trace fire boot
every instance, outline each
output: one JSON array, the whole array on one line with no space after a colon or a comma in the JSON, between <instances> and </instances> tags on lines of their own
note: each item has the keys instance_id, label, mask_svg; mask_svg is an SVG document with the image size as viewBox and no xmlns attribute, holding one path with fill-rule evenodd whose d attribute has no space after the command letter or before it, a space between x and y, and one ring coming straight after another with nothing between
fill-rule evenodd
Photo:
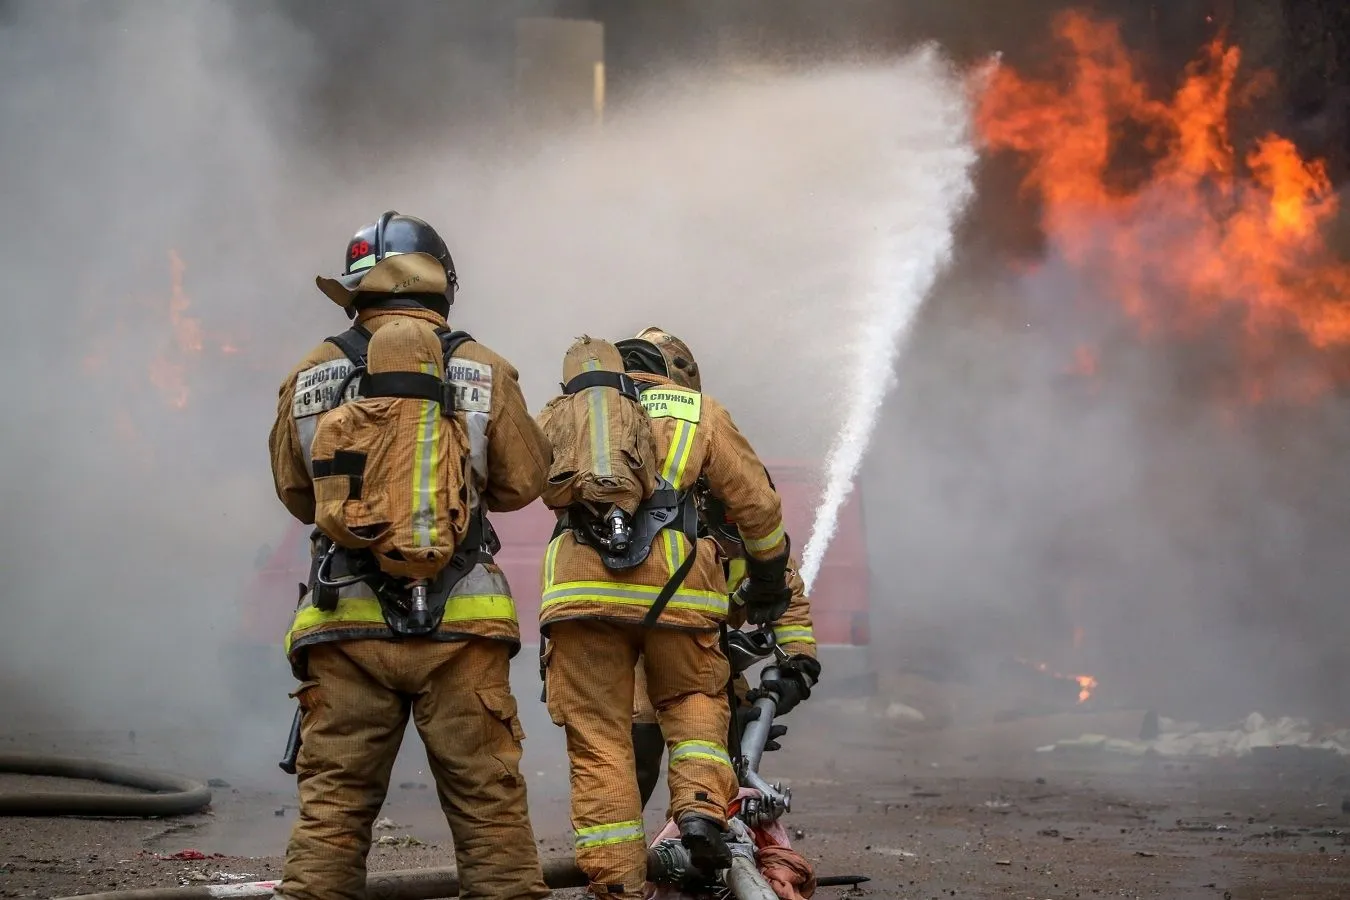
<instances>
[{"instance_id":1,"label":"fire boot","mask_svg":"<svg viewBox=\"0 0 1350 900\"><path fill-rule=\"evenodd\" d=\"M704 816L691 814L680 818L679 825L682 845L689 851L693 867L711 878L716 871L729 868L732 862L731 852L725 841L723 827L716 822Z\"/></svg>"},{"instance_id":2,"label":"fire boot","mask_svg":"<svg viewBox=\"0 0 1350 900\"><path fill-rule=\"evenodd\" d=\"M660 725L656 723L635 722L631 727L636 767L636 773L643 810L654 792L660 776L665 748L665 740Z\"/></svg>"}]
</instances>

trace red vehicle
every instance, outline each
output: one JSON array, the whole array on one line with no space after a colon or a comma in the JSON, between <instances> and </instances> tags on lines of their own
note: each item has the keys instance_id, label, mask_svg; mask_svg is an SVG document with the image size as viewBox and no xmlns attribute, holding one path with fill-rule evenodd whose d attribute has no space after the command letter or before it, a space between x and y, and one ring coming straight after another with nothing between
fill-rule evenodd
<instances>
[{"instance_id":1,"label":"red vehicle","mask_svg":"<svg viewBox=\"0 0 1350 900\"><path fill-rule=\"evenodd\" d=\"M869 575L861 503L855 491L841 512L838 529L812 591L814 631L827 667L839 671L832 663L851 656L846 667L856 673L866 665L861 651L869 642ZM292 523L279 547L259 559L259 569L242 601L240 628L230 648L228 664L247 682L285 669L282 643L297 601L297 585L308 578L310 526ZM538 644L541 564L555 523L555 516L539 502L517 512L490 515L503 547L495 558L506 573L514 596L524 644ZM810 531L817 491L816 467L778 463L769 466L784 504L785 522L798 558ZM852 647L852 654L840 652Z\"/></svg>"}]
</instances>

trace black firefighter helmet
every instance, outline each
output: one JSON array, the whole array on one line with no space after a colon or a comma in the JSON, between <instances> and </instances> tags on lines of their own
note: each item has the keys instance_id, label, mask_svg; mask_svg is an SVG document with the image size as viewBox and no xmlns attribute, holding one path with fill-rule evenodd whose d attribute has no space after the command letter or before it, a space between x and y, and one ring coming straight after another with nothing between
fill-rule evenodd
<instances>
[{"instance_id":1,"label":"black firefighter helmet","mask_svg":"<svg viewBox=\"0 0 1350 900\"><path fill-rule=\"evenodd\" d=\"M358 294L387 295L391 294L436 295L446 306L453 304L458 282L453 260L446 244L434 228L422 219L390 210L359 230L348 242L342 275L334 277L321 276L315 280L321 290L351 316L355 316Z\"/></svg>"}]
</instances>

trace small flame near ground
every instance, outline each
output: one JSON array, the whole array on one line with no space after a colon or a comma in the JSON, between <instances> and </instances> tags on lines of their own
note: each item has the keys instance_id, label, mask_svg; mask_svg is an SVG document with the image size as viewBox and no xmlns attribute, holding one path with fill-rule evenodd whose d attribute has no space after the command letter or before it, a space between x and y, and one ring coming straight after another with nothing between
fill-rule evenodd
<instances>
[{"instance_id":1,"label":"small flame near ground","mask_svg":"<svg viewBox=\"0 0 1350 900\"><path fill-rule=\"evenodd\" d=\"M1099 683L1095 676L1082 674L1076 675L1066 675L1053 671L1047 663L1030 661L1019 657L1017 662L1057 679L1076 682L1079 688L1078 703L1086 703L1092 696Z\"/></svg>"},{"instance_id":2,"label":"small flame near ground","mask_svg":"<svg viewBox=\"0 0 1350 900\"><path fill-rule=\"evenodd\" d=\"M1217 37L1188 67L1171 97L1154 97L1142 81L1115 25L1072 10L1054 21L1056 77L1037 80L1001 65L978 80L977 126L987 149L1014 153L1025 166L1022 189L1041 204L1041 224L1051 253L1076 273L1082 297L1111 296L1145 338L1185 338L1214 333L1216 326L1227 326L1242 383L1233 389L1252 404L1275 399L1308 400L1330 387L1327 352L1350 349L1350 266L1329 251L1326 235L1339 206L1322 161L1303 159L1292 141L1267 132L1240 154L1230 136L1230 115L1269 80L1258 76L1239 82L1240 49ZM1079 347L1070 369L1086 375L1098 371L1091 349ZM1291 361L1291 343L1322 361L1313 367Z\"/></svg>"}]
</instances>

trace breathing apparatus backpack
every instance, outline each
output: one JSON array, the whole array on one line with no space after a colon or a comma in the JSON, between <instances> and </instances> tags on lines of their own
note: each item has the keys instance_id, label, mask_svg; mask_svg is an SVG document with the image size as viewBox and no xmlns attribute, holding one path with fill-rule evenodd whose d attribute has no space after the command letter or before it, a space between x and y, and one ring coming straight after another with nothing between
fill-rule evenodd
<instances>
[{"instance_id":1,"label":"breathing apparatus backpack","mask_svg":"<svg viewBox=\"0 0 1350 900\"><path fill-rule=\"evenodd\" d=\"M608 569L619 571L635 568L646 560L659 532L667 528L677 528L689 538L691 551L654 602L646 622L652 624L694 565L698 514L692 498L658 475L657 445L638 384L626 374L621 352L610 342L583 335L569 349L564 357L562 394L550 401L537 417L539 425L553 447L553 460L542 500L560 515L554 537L570 529L578 540L594 548Z\"/></svg>"},{"instance_id":2,"label":"breathing apparatus backpack","mask_svg":"<svg viewBox=\"0 0 1350 900\"><path fill-rule=\"evenodd\" d=\"M470 441L464 425L455 415L455 390L444 376L450 356L469 336L439 331L421 320L400 317L373 334L349 332L332 340L356 365L336 394L341 399L354 382L356 394L324 414L317 425L312 443L316 527L323 545L311 580L318 609L336 609L338 588L363 581L376 593L386 622L397 635L427 634L439 625L447 600L456 583L479 562L489 529L480 511L470 507L466 482Z\"/></svg>"}]
</instances>

